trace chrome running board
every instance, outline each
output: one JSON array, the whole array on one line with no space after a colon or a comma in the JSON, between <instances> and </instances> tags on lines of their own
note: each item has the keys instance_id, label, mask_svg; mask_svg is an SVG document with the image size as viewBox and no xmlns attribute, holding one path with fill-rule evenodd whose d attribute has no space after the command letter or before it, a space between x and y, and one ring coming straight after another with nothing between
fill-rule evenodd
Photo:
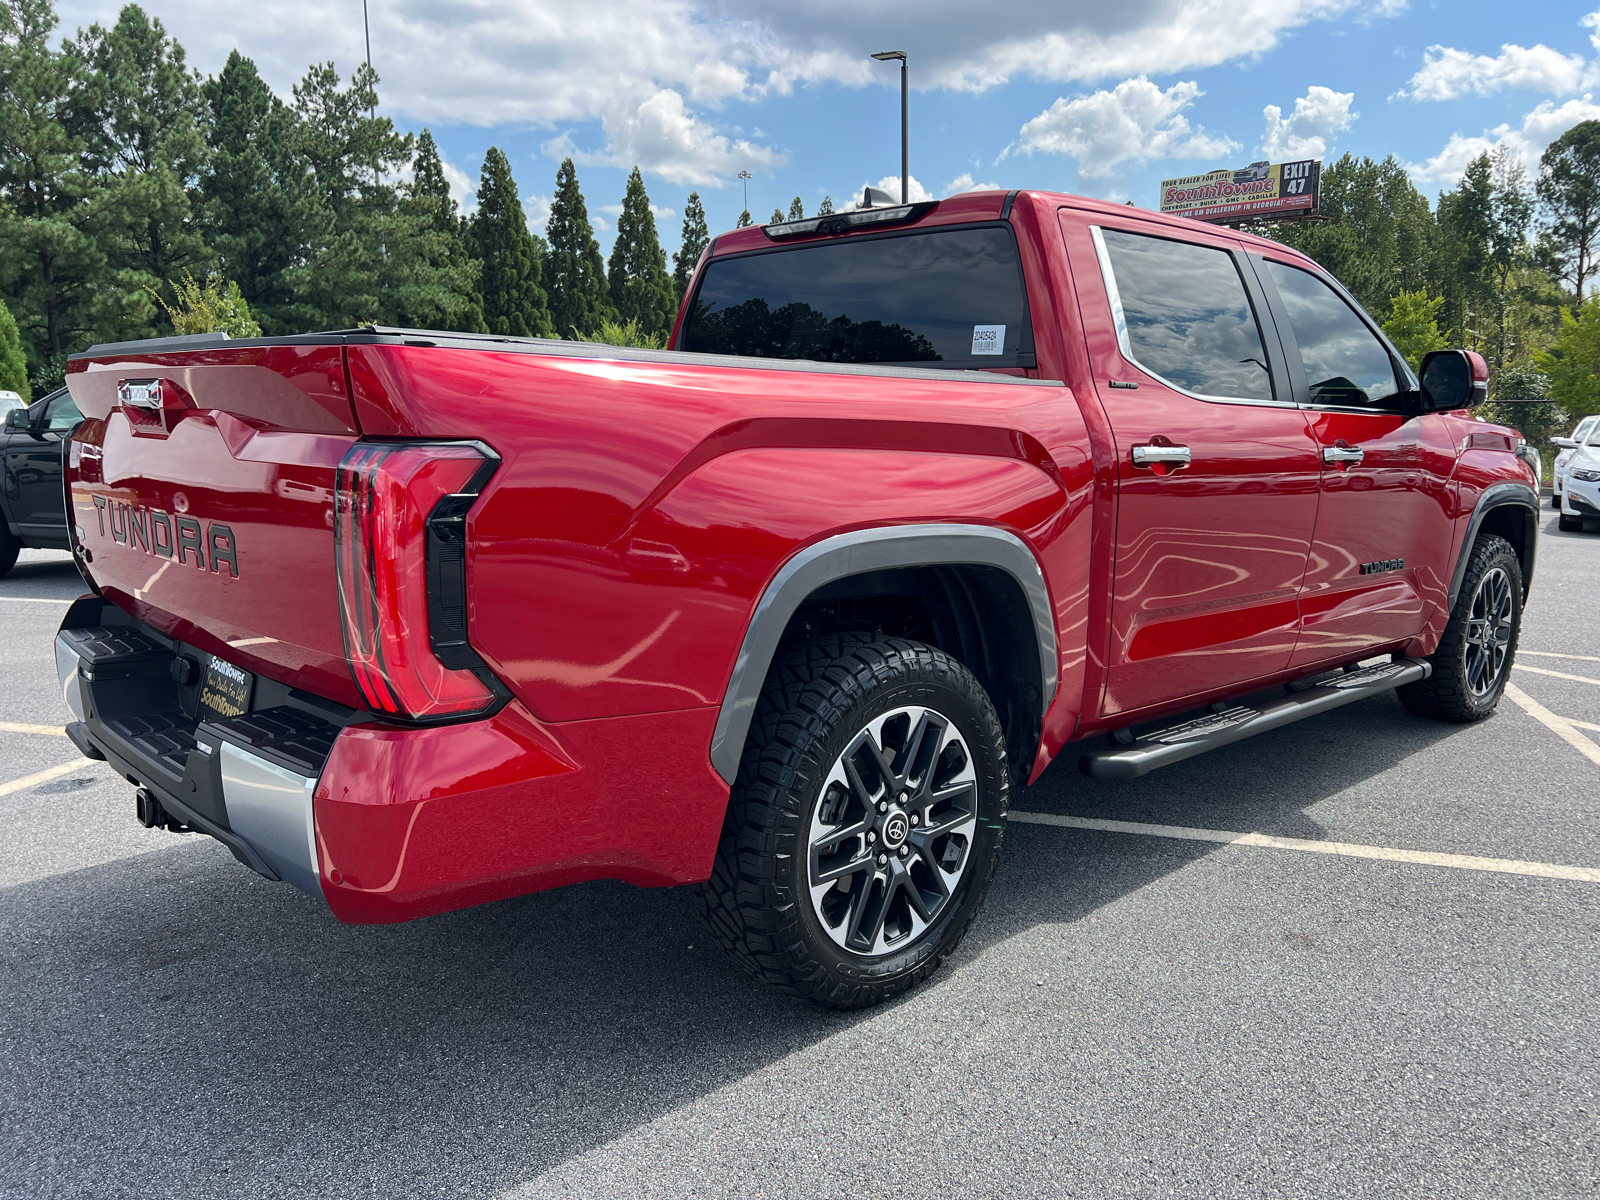
<instances>
[{"instance_id":1,"label":"chrome running board","mask_svg":"<svg viewBox=\"0 0 1600 1200\"><path fill-rule=\"evenodd\" d=\"M1431 676L1431 665L1424 660L1407 658L1360 668L1261 708L1236 705L1169 727L1153 730L1121 746L1084 753L1078 762L1081 772L1096 779L1125 779L1138 777L1162 767L1297 721Z\"/></svg>"}]
</instances>

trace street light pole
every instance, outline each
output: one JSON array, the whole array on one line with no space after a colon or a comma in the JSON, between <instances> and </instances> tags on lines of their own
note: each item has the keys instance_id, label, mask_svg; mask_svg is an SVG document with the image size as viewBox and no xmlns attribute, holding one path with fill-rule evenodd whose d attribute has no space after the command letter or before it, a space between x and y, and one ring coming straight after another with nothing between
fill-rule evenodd
<instances>
[{"instance_id":1,"label":"street light pole","mask_svg":"<svg viewBox=\"0 0 1600 1200\"><path fill-rule=\"evenodd\" d=\"M742 169L737 176L743 182L744 192L744 211L748 212L748 182L753 176L748 170Z\"/></svg>"},{"instance_id":2,"label":"street light pole","mask_svg":"<svg viewBox=\"0 0 1600 1200\"><path fill-rule=\"evenodd\" d=\"M880 61L899 60L901 69L901 82L902 102L901 106L902 160L902 171L901 204L909 203L908 134L908 65L907 56L904 51L875 52L871 57Z\"/></svg>"}]
</instances>

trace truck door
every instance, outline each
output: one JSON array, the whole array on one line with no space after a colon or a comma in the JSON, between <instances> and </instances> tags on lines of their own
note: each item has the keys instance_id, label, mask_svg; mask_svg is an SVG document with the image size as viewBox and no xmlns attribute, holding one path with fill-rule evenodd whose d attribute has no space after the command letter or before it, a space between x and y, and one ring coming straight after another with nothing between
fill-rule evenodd
<instances>
[{"instance_id":1,"label":"truck door","mask_svg":"<svg viewBox=\"0 0 1600 1200\"><path fill-rule=\"evenodd\" d=\"M1119 462L1111 639L1103 714L1118 714L1242 684L1287 668L1296 638L1297 602L1315 518L1319 461L1307 419L1291 398L1282 350L1258 283L1237 241L1201 229L1180 240L1164 225L1083 215L1086 229L1064 214L1084 322L1097 389L1113 432ZM1092 273L1078 268L1088 256Z\"/></svg>"},{"instance_id":2,"label":"truck door","mask_svg":"<svg viewBox=\"0 0 1600 1200\"><path fill-rule=\"evenodd\" d=\"M1408 381L1366 316L1335 288L1311 271L1266 256L1254 260L1271 305L1281 314L1286 355L1298 397L1306 408L1321 459L1321 496L1301 605L1301 633L1292 661L1296 666L1349 657L1366 649L1415 635L1446 598L1453 568L1454 470L1457 454L1442 414L1405 415L1397 399Z\"/></svg>"},{"instance_id":3,"label":"truck door","mask_svg":"<svg viewBox=\"0 0 1600 1200\"><path fill-rule=\"evenodd\" d=\"M5 447L5 487L12 515L23 537L32 543L59 541L65 537L65 511L62 475L62 442L83 418L70 394L64 390L31 407L32 432L9 430Z\"/></svg>"}]
</instances>

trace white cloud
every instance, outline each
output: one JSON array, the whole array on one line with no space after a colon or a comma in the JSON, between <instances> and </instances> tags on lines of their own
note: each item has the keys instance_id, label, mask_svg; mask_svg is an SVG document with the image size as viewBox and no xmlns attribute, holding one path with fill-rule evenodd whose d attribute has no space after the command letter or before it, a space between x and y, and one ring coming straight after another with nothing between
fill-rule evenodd
<instances>
[{"instance_id":1,"label":"white cloud","mask_svg":"<svg viewBox=\"0 0 1600 1200\"><path fill-rule=\"evenodd\" d=\"M637 164L671 183L721 187L741 168L772 170L787 163L786 155L742 139L732 141L696 116L685 104L682 96L672 89L660 89L635 107L603 116L602 125L608 138L605 149L591 152L578 149L569 134L559 135L541 148L551 158L571 156L578 165L599 165L627 169Z\"/></svg>"},{"instance_id":2,"label":"white cloud","mask_svg":"<svg viewBox=\"0 0 1600 1200\"><path fill-rule=\"evenodd\" d=\"M668 181L705 186L727 181L742 167L775 166L782 153L737 137L684 107L686 100L708 111L813 83L894 86L897 72L866 57L866 48L897 43L910 52L914 86L982 91L1021 76L1089 84L1143 73L1176 72L1261 56L1298 27L1355 13L1382 16L1395 0L1128 0L1120 4L1062 3L1058 0L1012 0L995 21L968 0L815 0L803 6L780 0L592 0L576 5L559 0L394 0L370 7L372 56L381 76L384 110L416 122L532 126L556 132L580 122L600 121L608 141L590 160L634 164ZM347 72L364 54L360 7L319 0L279 0L266 21L256 0L162 0L159 15L199 69L215 73L235 46L254 59L270 86L284 96L311 62L334 58ZM59 0L64 29L116 19L112 0Z\"/></svg>"},{"instance_id":3,"label":"white cloud","mask_svg":"<svg viewBox=\"0 0 1600 1200\"><path fill-rule=\"evenodd\" d=\"M1091 178L1112 176L1120 164L1170 158L1219 159L1241 149L1238 143L1228 138L1208 135L1202 128L1192 127L1183 114L1202 93L1194 81L1178 82L1164 91L1143 76L1122 81L1115 88L1068 100L1059 97L1051 107L1021 126L1019 152L1067 154L1077 159L1080 175Z\"/></svg>"},{"instance_id":4,"label":"white cloud","mask_svg":"<svg viewBox=\"0 0 1600 1200\"><path fill-rule=\"evenodd\" d=\"M1519 128L1505 123L1478 136L1453 135L1439 153L1422 163L1410 163L1406 169L1418 183L1432 182L1453 185L1472 161L1481 155L1504 147L1528 168L1536 169L1538 157L1551 142L1582 121L1600 119L1600 104L1595 104L1590 94L1556 106L1553 101L1545 101L1526 114Z\"/></svg>"},{"instance_id":5,"label":"white cloud","mask_svg":"<svg viewBox=\"0 0 1600 1200\"><path fill-rule=\"evenodd\" d=\"M463 210L469 212L476 209L475 182L464 170L441 158L441 166L452 199L462 206Z\"/></svg>"},{"instance_id":6,"label":"white cloud","mask_svg":"<svg viewBox=\"0 0 1600 1200\"><path fill-rule=\"evenodd\" d=\"M972 173L963 173L945 185L943 190L946 197L969 192L1000 190L1000 184L992 182L979 183L974 181Z\"/></svg>"},{"instance_id":7,"label":"white cloud","mask_svg":"<svg viewBox=\"0 0 1600 1200\"><path fill-rule=\"evenodd\" d=\"M1304 96L1297 99L1292 115L1285 120L1278 105L1268 105L1263 110L1265 126L1258 152L1271 162L1322 156L1335 134L1348 128L1360 115L1349 110L1355 94L1336 92L1324 86L1312 85Z\"/></svg>"},{"instance_id":8,"label":"white cloud","mask_svg":"<svg viewBox=\"0 0 1600 1200\"><path fill-rule=\"evenodd\" d=\"M1412 78L1402 96L1417 100L1446 101L1473 94L1487 95L1505 88L1537 90L1555 95L1569 94L1581 88L1592 75L1592 67L1579 55L1564 55L1540 43L1530 48L1504 43L1498 56L1473 55L1466 51L1435 45L1426 49L1423 66Z\"/></svg>"},{"instance_id":9,"label":"white cloud","mask_svg":"<svg viewBox=\"0 0 1600 1200\"><path fill-rule=\"evenodd\" d=\"M552 198L546 194L534 193L523 198L524 210L530 232L544 237L550 215Z\"/></svg>"}]
</instances>

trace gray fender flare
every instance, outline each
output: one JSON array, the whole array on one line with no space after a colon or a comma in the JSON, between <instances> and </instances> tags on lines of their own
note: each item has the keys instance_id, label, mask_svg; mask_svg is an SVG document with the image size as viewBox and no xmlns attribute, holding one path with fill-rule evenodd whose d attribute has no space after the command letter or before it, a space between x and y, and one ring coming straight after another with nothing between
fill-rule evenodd
<instances>
[{"instance_id":1,"label":"gray fender flare","mask_svg":"<svg viewBox=\"0 0 1600 1200\"><path fill-rule=\"evenodd\" d=\"M1058 682L1058 657L1055 621L1042 568L1032 550L1019 537L1004 530L979 525L927 524L868 529L839 535L807 546L786 562L765 589L755 609L734 666L711 740L710 760L717 773L730 784L734 781L758 700L780 640L797 608L817 589L836 580L871 571L902 567L976 565L998 568L1012 576L1020 586L1032 616L1040 664L1044 711L1054 698Z\"/></svg>"},{"instance_id":2,"label":"gray fender flare","mask_svg":"<svg viewBox=\"0 0 1600 1200\"><path fill-rule=\"evenodd\" d=\"M1446 619L1452 613L1460 592L1472 551L1485 517L1492 509L1508 505L1517 505L1527 510L1526 561L1523 566L1525 592L1531 583L1536 554L1540 512L1539 496L1529 485L1518 482L1502 482L1486 488L1476 501L1451 579L1446 608Z\"/></svg>"}]
</instances>

